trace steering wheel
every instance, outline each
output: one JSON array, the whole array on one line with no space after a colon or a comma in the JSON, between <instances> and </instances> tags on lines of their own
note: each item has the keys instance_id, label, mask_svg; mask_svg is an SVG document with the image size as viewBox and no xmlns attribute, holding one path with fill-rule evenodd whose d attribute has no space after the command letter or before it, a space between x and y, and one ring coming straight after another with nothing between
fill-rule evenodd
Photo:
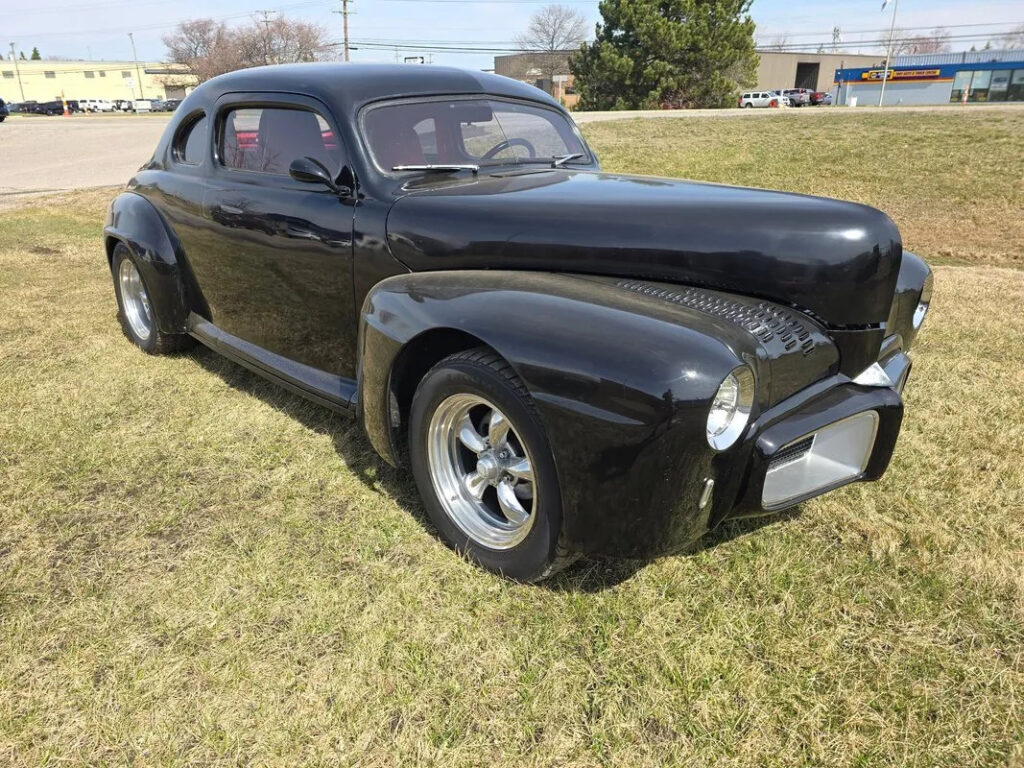
<instances>
[{"instance_id":1,"label":"steering wheel","mask_svg":"<svg viewBox=\"0 0 1024 768\"><path fill-rule=\"evenodd\" d=\"M516 146L522 146L527 150L529 158L536 158L536 151L534 145L526 139L518 137L502 141L491 148L480 157L481 160L491 160L498 154L506 149Z\"/></svg>"}]
</instances>

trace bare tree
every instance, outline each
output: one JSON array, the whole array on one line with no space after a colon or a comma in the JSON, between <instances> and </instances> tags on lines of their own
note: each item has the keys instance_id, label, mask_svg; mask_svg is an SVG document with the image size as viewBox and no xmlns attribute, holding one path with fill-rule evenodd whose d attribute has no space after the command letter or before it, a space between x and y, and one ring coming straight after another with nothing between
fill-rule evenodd
<instances>
[{"instance_id":1,"label":"bare tree","mask_svg":"<svg viewBox=\"0 0 1024 768\"><path fill-rule=\"evenodd\" d=\"M783 52L787 50L790 44L788 33L782 33L774 37L771 43L766 46L766 50Z\"/></svg>"},{"instance_id":2,"label":"bare tree","mask_svg":"<svg viewBox=\"0 0 1024 768\"><path fill-rule=\"evenodd\" d=\"M532 16L526 31L516 37L516 42L528 55L523 58L523 76L535 72L551 84L556 76L569 74L569 57L588 37L588 26L586 20L579 12L566 6L554 4L544 7Z\"/></svg>"},{"instance_id":3,"label":"bare tree","mask_svg":"<svg viewBox=\"0 0 1024 768\"><path fill-rule=\"evenodd\" d=\"M182 22L173 33L163 38L169 61L184 65L202 82L218 75L238 69L269 64L311 61L325 58L330 48L327 44L325 30L317 25L282 17L257 19L247 26L232 29L211 19L201 19Z\"/></svg>"},{"instance_id":4,"label":"bare tree","mask_svg":"<svg viewBox=\"0 0 1024 768\"><path fill-rule=\"evenodd\" d=\"M1009 32L997 38L994 42L994 47L1001 49L1009 50L1024 49L1024 24L1018 26Z\"/></svg>"},{"instance_id":5,"label":"bare tree","mask_svg":"<svg viewBox=\"0 0 1024 768\"><path fill-rule=\"evenodd\" d=\"M237 31L236 39L243 67L273 64L316 61L322 59L328 49L326 43L326 31L318 25L283 17L271 18L254 19L254 23Z\"/></svg>"},{"instance_id":6,"label":"bare tree","mask_svg":"<svg viewBox=\"0 0 1024 768\"><path fill-rule=\"evenodd\" d=\"M910 36L897 29L894 33L892 47L892 55L938 53L951 51L951 35L949 31L940 27L933 29L928 35Z\"/></svg>"},{"instance_id":7,"label":"bare tree","mask_svg":"<svg viewBox=\"0 0 1024 768\"><path fill-rule=\"evenodd\" d=\"M242 65L234 34L223 22L218 23L211 19L197 19L180 23L174 33L162 37L167 50L166 57L169 61L187 66L200 82L241 67Z\"/></svg>"}]
</instances>

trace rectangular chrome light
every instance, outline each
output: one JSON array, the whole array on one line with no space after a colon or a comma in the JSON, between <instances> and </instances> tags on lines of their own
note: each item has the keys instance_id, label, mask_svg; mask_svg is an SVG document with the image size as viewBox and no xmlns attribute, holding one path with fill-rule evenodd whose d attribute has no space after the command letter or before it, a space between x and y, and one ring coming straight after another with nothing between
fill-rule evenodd
<instances>
[{"instance_id":1,"label":"rectangular chrome light","mask_svg":"<svg viewBox=\"0 0 1024 768\"><path fill-rule=\"evenodd\" d=\"M789 443L778 450L769 465L762 492L762 506L766 509L776 509L834 488L857 479L865 470L871 455L877 431L879 419L877 411L866 411L833 423Z\"/></svg>"}]
</instances>

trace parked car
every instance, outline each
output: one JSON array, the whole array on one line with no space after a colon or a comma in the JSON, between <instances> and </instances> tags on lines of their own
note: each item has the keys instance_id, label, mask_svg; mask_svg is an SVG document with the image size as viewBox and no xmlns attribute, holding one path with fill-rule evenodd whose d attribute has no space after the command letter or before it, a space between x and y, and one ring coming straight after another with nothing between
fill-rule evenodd
<instances>
[{"instance_id":1,"label":"parked car","mask_svg":"<svg viewBox=\"0 0 1024 768\"><path fill-rule=\"evenodd\" d=\"M9 116L9 111L7 106L3 99L0 99L0 122L2 122Z\"/></svg>"},{"instance_id":2,"label":"parked car","mask_svg":"<svg viewBox=\"0 0 1024 768\"><path fill-rule=\"evenodd\" d=\"M241 70L206 81L186 98L170 121L153 155L111 205L103 234L121 326L128 339L151 355L179 351L196 340L276 383L358 420L373 447L391 464L411 468L428 515L444 541L493 571L521 580L543 579L581 553L643 557L677 551L727 519L774 512L849 483L880 478L890 461L902 420L909 353L930 304L932 274L923 260L901 248L899 231L886 215L868 206L796 194L600 172L599 162L563 107L536 87L488 74L430 66L309 64Z\"/></svg>"},{"instance_id":3,"label":"parked car","mask_svg":"<svg viewBox=\"0 0 1024 768\"><path fill-rule=\"evenodd\" d=\"M113 101L114 110L118 112L134 112L134 104L132 100L118 99Z\"/></svg>"},{"instance_id":4,"label":"parked car","mask_svg":"<svg viewBox=\"0 0 1024 768\"><path fill-rule=\"evenodd\" d=\"M28 114L32 113L37 102L33 101L26 101L24 102L14 102L8 103L8 109L10 113Z\"/></svg>"},{"instance_id":5,"label":"parked car","mask_svg":"<svg viewBox=\"0 0 1024 768\"><path fill-rule=\"evenodd\" d=\"M739 101L738 106L742 108L771 107L786 106L778 92L768 91L754 91L741 94Z\"/></svg>"},{"instance_id":6,"label":"parked car","mask_svg":"<svg viewBox=\"0 0 1024 768\"><path fill-rule=\"evenodd\" d=\"M810 101L811 105L817 105L830 104L832 100L831 94L827 92L821 92L815 91L810 94Z\"/></svg>"},{"instance_id":7,"label":"parked car","mask_svg":"<svg viewBox=\"0 0 1024 768\"><path fill-rule=\"evenodd\" d=\"M60 100L55 100L34 104L31 111L36 114L51 116L64 114L64 103Z\"/></svg>"},{"instance_id":8,"label":"parked car","mask_svg":"<svg viewBox=\"0 0 1024 768\"><path fill-rule=\"evenodd\" d=\"M104 99L88 99L79 101L84 111L92 113L111 112L115 111L115 107L112 101Z\"/></svg>"},{"instance_id":9,"label":"parked car","mask_svg":"<svg viewBox=\"0 0 1024 768\"><path fill-rule=\"evenodd\" d=\"M84 111L79 101L72 99L67 99L66 102L68 109L69 113L73 114L77 113L81 113Z\"/></svg>"},{"instance_id":10,"label":"parked car","mask_svg":"<svg viewBox=\"0 0 1024 768\"><path fill-rule=\"evenodd\" d=\"M158 99L151 100L150 112L162 112L173 111L168 105L167 101Z\"/></svg>"},{"instance_id":11,"label":"parked car","mask_svg":"<svg viewBox=\"0 0 1024 768\"><path fill-rule=\"evenodd\" d=\"M809 105L811 102L810 98L811 94L811 90L804 88L793 88L781 90L782 95L786 96L790 101L792 106L799 107Z\"/></svg>"}]
</instances>

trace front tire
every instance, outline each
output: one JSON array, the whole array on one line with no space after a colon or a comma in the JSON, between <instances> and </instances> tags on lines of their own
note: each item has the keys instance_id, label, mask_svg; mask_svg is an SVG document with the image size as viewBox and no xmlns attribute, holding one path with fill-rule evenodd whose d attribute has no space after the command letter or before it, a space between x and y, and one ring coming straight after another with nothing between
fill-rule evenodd
<instances>
[{"instance_id":1,"label":"front tire","mask_svg":"<svg viewBox=\"0 0 1024 768\"><path fill-rule=\"evenodd\" d=\"M193 345L193 340L187 334L166 334L159 330L155 309L150 300L150 295L131 251L121 242L114 247L111 263L112 274L118 310L118 320L126 337L148 354L169 354L187 349Z\"/></svg>"},{"instance_id":2,"label":"front tire","mask_svg":"<svg viewBox=\"0 0 1024 768\"><path fill-rule=\"evenodd\" d=\"M414 477L431 521L448 545L488 569L518 581L533 582L546 578L572 562L576 556L560 546L562 509L557 474L548 439L528 392L507 363L487 348L478 348L447 357L432 368L417 386L410 415L409 450Z\"/></svg>"}]
</instances>

